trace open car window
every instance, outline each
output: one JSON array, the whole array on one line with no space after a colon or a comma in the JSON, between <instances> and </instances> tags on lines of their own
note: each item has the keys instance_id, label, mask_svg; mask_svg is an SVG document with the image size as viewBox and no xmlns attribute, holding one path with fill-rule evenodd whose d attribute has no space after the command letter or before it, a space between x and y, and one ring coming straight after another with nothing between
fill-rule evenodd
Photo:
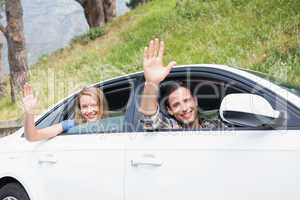
<instances>
[{"instance_id":1,"label":"open car window","mask_svg":"<svg viewBox=\"0 0 300 200\"><path fill-rule=\"evenodd\" d=\"M166 109L165 102L167 99L164 93L163 87L168 85L180 82L184 82L188 85L192 92L193 96L197 97L198 103L198 109L200 114L200 118L208 120L221 120L225 127L219 128L204 128L198 129L199 131L224 130L232 130L233 128L236 130L257 130L274 129L274 127L250 127L242 126L231 124L227 122L222 121L219 115L219 109L222 101L224 97L230 94L239 93L248 93L257 94L267 99L272 105L274 109L278 109L278 104L273 104L275 103L271 100L277 97L271 96L262 87L257 84L253 85L247 80L241 79L237 76L217 73L191 73L190 71L187 71L176 74L174 73L167 77L165 81L161 83L160 94L159 99L160 109L163 115L171 118ZM161 129L156 131L176 131L176 129ZM195 131L195 129L177 129L180 130L188 130Z\"/></svg>"},{"instance_id":2,"label":"open car window","mask_svg":"<svg viewBox=\"0 0 300 200\"><path fill-rule=\"evenodd\" d=\"M173 84L177 82L186 82L191 90L193 96L197 98L198 104L198 108L199 114L201 119L210 120L220 120L219 115L219 110L222 100L226 95L234 93L243 93L246 91L241 88L237 86L233 83L227 83L223 81L215 79L198 78L194 78L187 81L185 79L167 80L161 84L161 90L159 100L160 107L161 111L165 116L172 117L168 113L166 108L165 101L167 101L167 98L164 93L164 87L168 86L169 84Z\"/></svg>"},{"instance_id":3,"label":"open car window","mask_svg":"<svg viewBox=\"0 0 300 200\"><path fill-rule=\"evenodd\" d=\"M198 108L200 113L200 117L207 119L207 113L214 113L213 120L217 117L220 121L219 112L214 112L218 110L224 97L230 94L239 93L247 93L259 95L267 100L272 105L273 109L283 113L283 120L280 124L280 126L269 126L251 127L244 125L242 126L230 124L227 122L223 122L226 127L225 129L232 130L232 128L243 130L285 129L291 129L295 126L297 128L299 123L295 121L296 112L292 108L287 101L283 99L257 83L233 73L229 73L225 71L207 69L209 70L200 69L204 71L193 71L188 68L184 71L172 74L160 85L162 86L170 84L174 84L174 82L186 82L193 94L198 100ZM165 97L161 87L161 92L159 102L162 111L164 115L168 116L168 113L164 105ZM198 129L202 131L209 129ZM160 131L169 131L167 130L157 130ZM215 130L221 130L217 128Z\"/></svg>"},{"instance_id":4,"label":"open car window","mask_svg":"<svg viewBox=\"0 0 300 200\"><path fill-rule=\"evenodd\" d=\"M100 87L103 91L109 105L109 109L108 116L105 118L92 123L87 123L81 124L68 130L68 131L59 135L84 134L109 133L118 132L122 132L124 125L124 116L127 110L127 106L132 90L134 79L123 79L125 80L117 81L113 82L106 85L96 85L96 87ZM74 119L75 113L74 114L77 94L67 99L62 103L50 111L43 117L37 122L37 127L42 128L50 126L56 123L59 123L65 120Z\"/></svg>"}]
</instances>

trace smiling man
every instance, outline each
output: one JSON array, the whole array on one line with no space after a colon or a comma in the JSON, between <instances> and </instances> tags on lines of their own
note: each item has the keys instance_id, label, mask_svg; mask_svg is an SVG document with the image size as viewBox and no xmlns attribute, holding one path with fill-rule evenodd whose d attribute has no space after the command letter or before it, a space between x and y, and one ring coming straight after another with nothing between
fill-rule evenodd
<instances>
[{"instance_id":1,"label":"smiling man","mask_svg":"<svg viewBox=\"0 0 300 200\"><path fill-rule=\"evenodd\" d=\"M150 41L149 46L144 49L144 60L143 64L144 68L145 83L139 110L142 114L143 118L142 121L144 129L148 130L176 128L216 128L224 126L219 120L207 120L201 119L198 110L197 98L192 95L191 91L185 83L177 83L167 86L165 94L166 97L165 102L166 110L171 117L166 116L161 112L161 108L159 107L158 98L160 84L168 75L171 71L172 67L176 65L175 61L170 62L165 68L163 65L164 42L157 39Z\"/></svg>"}]
</instances>

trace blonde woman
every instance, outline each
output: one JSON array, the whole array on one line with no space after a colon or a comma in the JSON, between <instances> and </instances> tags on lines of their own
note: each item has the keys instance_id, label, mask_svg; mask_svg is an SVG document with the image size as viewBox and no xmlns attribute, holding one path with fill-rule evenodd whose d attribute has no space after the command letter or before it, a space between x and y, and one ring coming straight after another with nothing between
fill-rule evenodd
<instances>
[{"instance_id":1,"label":"blonde woman","mask_svg":"<svg viewBox=\"0 0 300 200\"><path fill-rule=\"evenodd\" d=\"M32 86L26 82L23 89L23 105L25 113L24 127L26 139L30 141L36 141L48 139L54 137L63 132L67 131L71 128L77 125L84 123L93 122L103 118L107 115L108 107L107 102L103 93L99 88L93 87L87 87L82 89L78 96L76 101L75 118L74 120L66 120L48 127L39 129L35 126L34 119L33 111L37 104L37 98L33 94Z\"/></svg>"}]
</instances>

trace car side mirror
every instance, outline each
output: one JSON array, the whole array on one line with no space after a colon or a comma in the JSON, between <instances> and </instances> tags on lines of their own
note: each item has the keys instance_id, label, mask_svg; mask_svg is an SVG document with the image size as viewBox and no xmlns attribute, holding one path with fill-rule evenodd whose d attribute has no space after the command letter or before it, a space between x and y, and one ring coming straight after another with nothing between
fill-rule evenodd
<instances>
[{"instance_id":1,"label":"car side mirror","mask_svg":"<svg viewBox=\"0 0 300 200\"><path fill-rule=\"evenodd\" d=\"M230 94L224 97L221 104L220 109L220 116L222 120L230 124L238 126L255 127L273 127L280 124L278 122L281 117L281 113L273 109L270 103L264 98L258 95L245 93L239 93L235 94Z\"/></svg>"}]
</instances>

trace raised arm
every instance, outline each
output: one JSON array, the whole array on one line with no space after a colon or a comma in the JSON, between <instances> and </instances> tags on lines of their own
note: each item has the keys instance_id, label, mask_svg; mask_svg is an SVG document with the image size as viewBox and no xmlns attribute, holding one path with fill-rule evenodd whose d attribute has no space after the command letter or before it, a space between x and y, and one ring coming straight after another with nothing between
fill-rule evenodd
<instances>
[{"instance_id":1,"label":"raised arm","mask_svg":"<svg viewBox=\"0 0 300 200\"><path fill-rule=\"evenodd\" d=\"M33 111L37 104L37 98L33 95L32 88L30 84L26 83L24 86L23 91L23 106L25 114L24 126L25 134L26 139L30 141L35 141L52 138L62 132L63 132L63 129L62 124L56 124L46 128L40 129L39 130L36 126L35 128L34 117Z\"/></svg>"},{"instance_id":2,"label":"raised arm","mask_svg":"<svg viewBox=\"0 0 300 200\"><path fill-rule=\"evenodd\" d=\"M158 106L158 92L160 83L165 79L170 72L171 68L176 65L175 61L170 62L165 68L163 65L164 45L164 41L159 41L159 39L155 39L150 41L149 46L145 48L144 53L144 60L143 65L144 69L145 83L144 90L141 99L140 112L148 116L154 115L156 113Z\"/></svg>"}]
</instances>

